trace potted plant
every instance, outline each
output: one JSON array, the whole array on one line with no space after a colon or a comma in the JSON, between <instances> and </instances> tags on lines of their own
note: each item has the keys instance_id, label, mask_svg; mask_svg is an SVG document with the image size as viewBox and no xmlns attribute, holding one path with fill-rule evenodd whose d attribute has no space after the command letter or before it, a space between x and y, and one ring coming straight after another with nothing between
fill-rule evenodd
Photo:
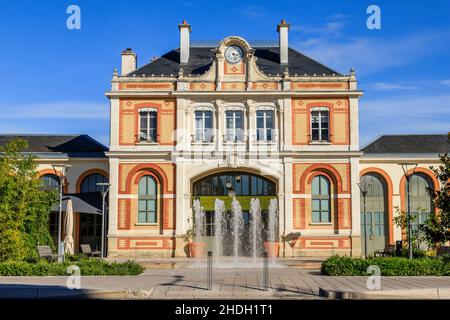
<instances>
[{"instance_id":1,"label":"potted plant","mask_svg":"<svg viewBox=\"0 0 450 320\"><path fill-rule=\"evenodd\" d=\"M278 241L272 242L274 241L264 241L263 246L264 244L265 252L267 253L268 257L278 257L279 247L279 243Z\"/></svg>"},{"instance_id":2,"label":"potted plant","mask_svg":"<svg viewBox=\"0 0 450 320\"><path fill-rule=\"evenodd\" d=\"M204 254L206 243L204 242L200 242L194 241L195 235L195 228L193 224L190 223L191 219L187 219L190 226L187 230L186 233L182 235L183 238L185 242L187 242L188 247L189 251L189 257L194 258L199 258L204 256Z\"/></svg>"}]
</instances>

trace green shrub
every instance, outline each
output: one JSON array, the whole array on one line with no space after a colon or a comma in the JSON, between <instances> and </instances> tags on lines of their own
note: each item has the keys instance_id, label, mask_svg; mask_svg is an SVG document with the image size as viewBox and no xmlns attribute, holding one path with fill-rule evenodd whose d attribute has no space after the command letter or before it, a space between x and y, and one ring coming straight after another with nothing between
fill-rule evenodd
<instances>
[{"instance_id":1,"label":"green shrub","mask_svg":"<svg viewBox=\"0 0 450 320\"><path fill-rule=\"evenodd\" d=\"M51 263L44 260L35 263L20 261L9 261L0 263L0 276L63 276L67 275L67 268L72 265L77 265L80 269L81 275L90 275L94 276L107 275L111 276L122 275L136 275L141 274L144 270L144 268L135 262L129 261L122 263L112 263L99 259L91 259L81 256L70 258L63 263Z\"/></svg>"},{"instance_id":2,"label":"green shrub","mask_svg":"<svg viewBox=\"0 0 450 320\"><path fill-rule=\"evenodd\" d=\"M367 271L368 267L372 265L376 265L380 267L381 275L386 276L446 276L450 275L450 260L443 258L419 258L410 260L406 258L400 257L374 258L369 258L367 259L334 256L327 259L322 265L321 274L336 276L366 276L370 275Z\"/></svg>"}]
</instances>

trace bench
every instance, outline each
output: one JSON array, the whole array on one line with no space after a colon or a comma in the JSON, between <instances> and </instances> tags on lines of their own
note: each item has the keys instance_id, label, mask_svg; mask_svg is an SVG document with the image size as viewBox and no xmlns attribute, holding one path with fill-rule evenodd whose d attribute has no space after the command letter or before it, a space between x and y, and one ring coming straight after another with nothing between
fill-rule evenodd
<instances>
[{"instance_id":1,"label":"bench","mask_svg":"<svg viewBox=\"0 0 450 320\"><path fill-rule=\"evenodd\" d=\"M395 245L388 244L390 245L386 245L384 249L380 250L376 250L374 253L374 257L395 256L395 249L396 249Z\"/></svg>"},{"instance_id":2,"label":"bench","mask_svg":"<svg viewBox=\"0 0 450 320\"><path fill-rule=\"evenodd\" d=\"M440 246L442 247L438 247L436 253L437 256L441 256L445 254L446 254L450 255L450 246Z\"/></svg>"},{"instance_id":3,"label":"bench","mask_svg":"<svg viewBox=\"0 0 450 320\"><path fill-rule=\"evenodd\" d=\"M92 251L92 250L89 244L81 244L80 246L82 254L87 255L85 256L96 257L94 256L100 257L100 251Z\"/></svg>"},{"instance_id":4,"label":"bench","mask_svg":"<svg viewBox=\"0 0 450 320\"><path fill-rule=\"evenodd\" d=\"M55 261L57 260L58 256L57 254L53 254L51 247L47 245L42 245L44 246L37 246L38 254L39 254L39 258L44 258L50 261L50 262Z\"/></svg>"}]
</instances>

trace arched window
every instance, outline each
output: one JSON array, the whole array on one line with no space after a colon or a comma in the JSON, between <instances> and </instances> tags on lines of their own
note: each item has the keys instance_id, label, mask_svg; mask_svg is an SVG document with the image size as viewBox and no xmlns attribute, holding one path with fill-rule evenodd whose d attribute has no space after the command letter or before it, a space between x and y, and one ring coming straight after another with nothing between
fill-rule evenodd
<instances>
[{"instance_id":1,"label":"arched window","mask_svg":"<svg viewBox=\"0 0 450 320\"><path fill-rule=\"evenodd\" d=\"M433 206L432 204L432 200L427 191L428 188L432 188L433 186L429 178L424 174L420 173L416 173L411 176L410 180L411 202L411 212L413 217L416 216L412 223L413 230L417 230L419 224L423 224L426 220L428 215L431 211ZM405 203L407 208L407 183L405 183Z\"/></svg>"},{"instance_id":2,"label":"arched window","mask_svg":"<svg viewBox=\"0 0 450 320\"><path fill-rule=\"evenodd\" d=\"M329 180L324 176L320 175L313 178L311 190L312 194L312 223L331 223L330 197L330 185Z\"/></svg>"},{"instance_id":3,"label":"arched window","mask_svg":"<svg viewBox=\"0 0 450 320\"><path fill-rule=\"evenodd\" d=\"M148 175L141 177L139 182L138 191L138 223L157 223L156 204L157 190L157 186L156 182L154 178Z\"/></svg>"},{"instance_id":4,"label":"arched window","mask_svg":"<svg viewBox=\"0 0 450 320\"><path fill-rule=\"evenodd\" d=\"M386 188L384 179L377 174L369 173L360 178L360 184L363 190L367 190L366 199L366 209L365 207L367 229L364 226L364 203L363 205L364 198L362 194L360 199L362 216L361 221L361 231L363 235L366 229L369 236L381 237L385 237L387 232L387 222ZM384 248L385 243L383 238L382 248L381 246L380 249Z\"/></svg>"},{"instance_id":5,"label":"arched window","mask_svg":"<svg viewBox=\"0 0 450 320\"><path fill-rule=\"evenodd\" d=\"M228 196L229 189L233 189L237 196L276 196L276 187L275 183L261 176L243 172L228 172L224 173L219 173L208 176L194 183L194 196Z\"/></svg>"},{"instance_id":6,"label":"arched window","mask_svg":"<svg viewBox=\"0 0 450 320\"><path fill-rule=\"evenodd\" d=\"M83 180L81 184L80 192L84 193L87 192L98 192L102 190L102 188L96 184L99 183L107 183L108 179L102 175L100 174L91 174L86 177Z\"/></svg>"},{"instance_id":7,"label":"arched window","mask_svg":"<svg viewBox=\"0 0 450 320\"><path fill-rule=\"evenodd\" d=\"M59 178L57 175L53 174L46 174L41 177L41 178L43 186L46 190L51 190L58 189L59 185Z\"/></svg>"}]
</instances>

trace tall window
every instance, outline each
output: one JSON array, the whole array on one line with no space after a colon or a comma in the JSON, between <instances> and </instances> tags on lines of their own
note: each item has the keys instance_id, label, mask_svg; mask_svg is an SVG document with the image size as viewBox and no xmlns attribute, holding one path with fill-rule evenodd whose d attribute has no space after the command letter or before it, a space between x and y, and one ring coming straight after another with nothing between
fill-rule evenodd
<instances>
[{"instance_id":1,"label":"tall window","mask_svg":"<svg viewBox=\"0 0 450 320\"><path fill-rule=\"evenodd\" d=\"M316 108L311 111L311 141L329 141L329 113L328 108Z\"/></svg>"},{"instance_id":2,"label":"tall window","mask_svg":"<svg viewBox=\"0 0 450 320\"><path fill-rule=\"evenodd\" d=\"M195 111L195 141L200 142L212 142L213 138L213 131L212 126L213 122L212 117L212 111L207 111L201 110L203 111Z\"/></svg>"},{"instance_id":3,"label":"tall window","mask_svg":"<svg viewBox=\"0 0 450 320\"><path fill-rule=\"evenodd\" d=\"M270 141L274 140L274 111L268 110L258 110L256 113L257 138L257 141Z\"/></svg>"},{"instance_id":4,"label":"tall window","mask_svg":"<svg viewBox=\"0 0 450 320\"><path fill-rule=\"evenodd\" d=\"M138 223L157 223L156 204L157 189L156 182L154 178L150 176L144 176L139 180L138 193Z\"/></svg>"},{"instance_id":5,"label":"tall window","mask_svg":"<svg viewBox=\"0 0 450 320\"><path fill-rule=\"evenodd\" d=\"M411 214L416 217L412 223L412 227L415 232L419 231L418 230L418 225L422 224L425 222L433 207L431 198L427 192L427 188L433 187L427 176L420 173L416 173L410 177L411 203ZM407 185L405 182L405 202L407 205Z\"/></svg>"},{"instance_id":6,"label":"tall window","mask_svg":"<svg viewBox=\"0 0 450 320\"><path fill-rule=\"evenodd\" d=\"M243 111L227 111L225 112L226 120L226 141L243 141L243 133L244 129L243 124Z\"/></svg>"},{"instance_id":7,"label":"tall window","mask_svg":"<svg viewBox=\"0 0 450 320\"><path fill-rule=\"evenodd\" d=\"M44 188L45 189L50 191L51 190L58 189L59 185L59 177L54 174L46 174L41 177L42 184Z\"/></svg>"},{"instance_id":8,"label":"tall window","mask_svg":"<svg viewBox=\"0 0 450 320\"><path fill-rule=\"evenodd\" d=\"M312 223L327 223L331 222L330 199L330 184L328 179L324 176L319 175L313 178L312 183Z\"/></svg>"},{"instance_id":9,"label":"tall window","mask_svg":"<svg viewBox=\"0 0 450 320\"><path fill-rule=\"evenodd\" d=\"M82 193L89 192L98 192L102 190L101 186L98 186L97 183L107 183L108 179L102 175L100 174L91 174L84 178L81 184L81 189L80 187Z\"/></svg>"},{"instance_id":10,"label":"tall window","mask_svg":"<svg viewBox=\"0 0 450 320\"><path fill-rule=\"evenodd\" d=\"M149 142L157 142L157 114L156 110L152 109L144 109L139 112L140 122L140 131L139 140Z\"/></svg>"}]
</instances>

